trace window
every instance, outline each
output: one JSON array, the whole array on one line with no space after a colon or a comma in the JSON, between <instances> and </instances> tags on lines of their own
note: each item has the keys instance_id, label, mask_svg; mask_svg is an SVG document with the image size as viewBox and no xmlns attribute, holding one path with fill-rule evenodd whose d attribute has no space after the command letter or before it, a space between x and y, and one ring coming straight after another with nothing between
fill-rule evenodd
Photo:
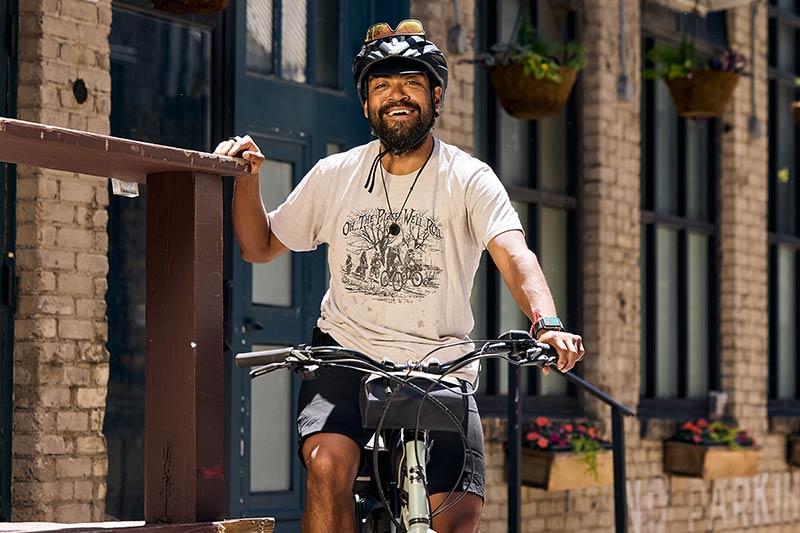
<instances>
[{"instance_id":1,"label":"window","mask_svg":"<svg viewBox=\"0 0 800 533\"><path fill-rule=\"evenodd\" d=\"M794 83L795 77L800 71L798 48L800 44L800 3L795 0L771 0L768 7L769 23L769 207L768 223L769 261L769 350L770 354L769 387L769 411L771 415L798 415L800 411L800 366L798 362L798 287L800 239L800 230L798 223L798 195L800 191L797 184L799 136L789 108L790 103L800 98Z\"/></svg>"},{"instance_id":2,"label":"window","mask_svg":"<svg viewBox=\"0 0 800 533\"><path fill-rule=\"evenodd\" d=\"M718 290L716 262L716 231L714 194L717 174L718 124L715 120L697 121L683 119L678 116L665 83L660 80L646 80L642 96L642 173L641 177L642 229L640 263L642 275L641 393L640 412L645 416L673 416L677 413L666 406L673 405L684 416L689 416L687 411L705 415L707 393L718 383L716 297ZM652 38L645 42L647 50L656 43Z\"/></svg>"},{"instance_id":3,"label":"window","mask_svg":"<svg viewBox=\"0 0 800 533\"><path fill-rule=\"evenodd\" d=\"M277 77L284 80L302 84L313 83L322 87L339 88L340 22L339 0L246 0L247 24L246 67L249 72ZM310 32L309 23L314 30Z\"/></svg>"},{"instance_id":4,"label":"window","mask_svg":"<svg viewBox=\"0 0 800 533\"><path fill-rule=\"evenodd\" d=\"M578 239L576 230L577 146L578 137L574 97L563 112L557 116L534 122L516 120L504 112L486 83L486 107L475 130L487 132L479 142L482 154L504 183L525 229L528 243L537 255L546 276L562 321L571 331L579 331L578 300L579 289L576 251ZM528 330L531 322L520 310L490 259L485 256L475 282L472 305L476 322L472 338L492 337L511 329ZM556 372L545 378L538 370L524 370L522 378L523 403L533 408L575 409L577 405L572 388ZM479 384L480 403L483 412L504 412L508 385L508 365L491 359L482 369ZM520 3L515 0L504 0L499 2L485 2L482 7L487 20L486 45L508 39L517 19ZM572 12L551 7L549 2L531 2L529 10L540 31L552 38L559 38L561 30L574 35L575 20ZM486 74L478 72L478 84L485 84Z\"/></svg>"}]
</instances>

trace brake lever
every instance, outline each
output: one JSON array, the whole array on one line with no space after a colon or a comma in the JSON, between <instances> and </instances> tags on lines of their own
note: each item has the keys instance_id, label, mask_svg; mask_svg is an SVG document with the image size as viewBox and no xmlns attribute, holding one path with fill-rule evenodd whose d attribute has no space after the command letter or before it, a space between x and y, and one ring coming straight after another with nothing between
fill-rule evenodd
<instances>
[{"instance_id":1,"label":"brake lever","mask_svg":"<svg viewBox=\"0 0 800 533\"><path fill-rule=\"evenodd\" d=\"M540 345L525 351L525 359L522 366L535 366L539 368L555 365L558 359L557 355L553 353L554 349L548 345L542 345L539 342Z\"/></svg>"},{"instance_id":2,"label":"brake lever","mask_svg":"<svg viewBox=\"0 0 800 533\"><path fill-rule=\"evenodd\" d=\"M285 361L284 362L274 363L258 367L253 369L249 372L249 376L251 380L255 378L274 371L286 368L291 364Z\"/></svg>"}]
</instances>

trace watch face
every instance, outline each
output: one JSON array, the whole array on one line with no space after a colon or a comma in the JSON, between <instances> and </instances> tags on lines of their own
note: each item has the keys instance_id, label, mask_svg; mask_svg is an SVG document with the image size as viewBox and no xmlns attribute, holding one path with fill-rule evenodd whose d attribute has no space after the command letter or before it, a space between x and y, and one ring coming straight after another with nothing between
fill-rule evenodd
<instances>
[{"instance_id":1,"label":"watch face","mask_svg":"<svg viewBox=\"0 0 800 533\"><path fill-rule=\"evenodd\" d=\"M545 327L563 327L559 318L551 317L547 317L542 319L542 325Z\"/></svg>"}]
</instances>

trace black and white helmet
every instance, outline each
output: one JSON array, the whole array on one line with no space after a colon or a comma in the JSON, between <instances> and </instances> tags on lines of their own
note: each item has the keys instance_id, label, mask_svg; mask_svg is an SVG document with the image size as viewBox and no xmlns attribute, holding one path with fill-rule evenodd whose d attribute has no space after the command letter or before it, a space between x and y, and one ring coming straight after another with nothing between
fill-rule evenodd
<instances>
[{"instance_id":1,"label":"black and white helmet","mask_svg":"<svg viewBox=\"0 0 800 533\"><path fill-rule=\"evenodd\" d=\"M446 92L448 80L448 68L445 56L433 42L427 40L424 35L394 34L366 42L355 58L352 67L354 79L360 100L364 103L367 97L367 83L369 74L378 74L383 66L390 68L392 73L407 72L425 72L431 81L431 87L442 86L442 104Z\"/></svg>"}]
</instances>

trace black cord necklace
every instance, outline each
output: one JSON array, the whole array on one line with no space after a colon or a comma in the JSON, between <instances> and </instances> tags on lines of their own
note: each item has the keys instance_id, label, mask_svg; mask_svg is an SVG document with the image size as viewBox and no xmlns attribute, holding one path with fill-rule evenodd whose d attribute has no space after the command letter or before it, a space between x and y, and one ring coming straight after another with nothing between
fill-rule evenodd
<instances>
[{"instance_id":1,"label":"black cord necklace","mask_svg":"<svg viewBox=\"0 0 800 533\"><path fill-rule=\"evenodd\" d=\"M393 236L399 235L401 230L400 226L395 220L393 211L389 199L387 185L386 187L384 172L382 164L379 159L378 166L380 167L380 171L387 204L392 222L389 226L389 233ZM432 156L435 144L431 149L431 150L425 161L417 173L410 187L400 210L397 214L402 214L409 198L421 174Z\"/></svg>"}]
</instances>

